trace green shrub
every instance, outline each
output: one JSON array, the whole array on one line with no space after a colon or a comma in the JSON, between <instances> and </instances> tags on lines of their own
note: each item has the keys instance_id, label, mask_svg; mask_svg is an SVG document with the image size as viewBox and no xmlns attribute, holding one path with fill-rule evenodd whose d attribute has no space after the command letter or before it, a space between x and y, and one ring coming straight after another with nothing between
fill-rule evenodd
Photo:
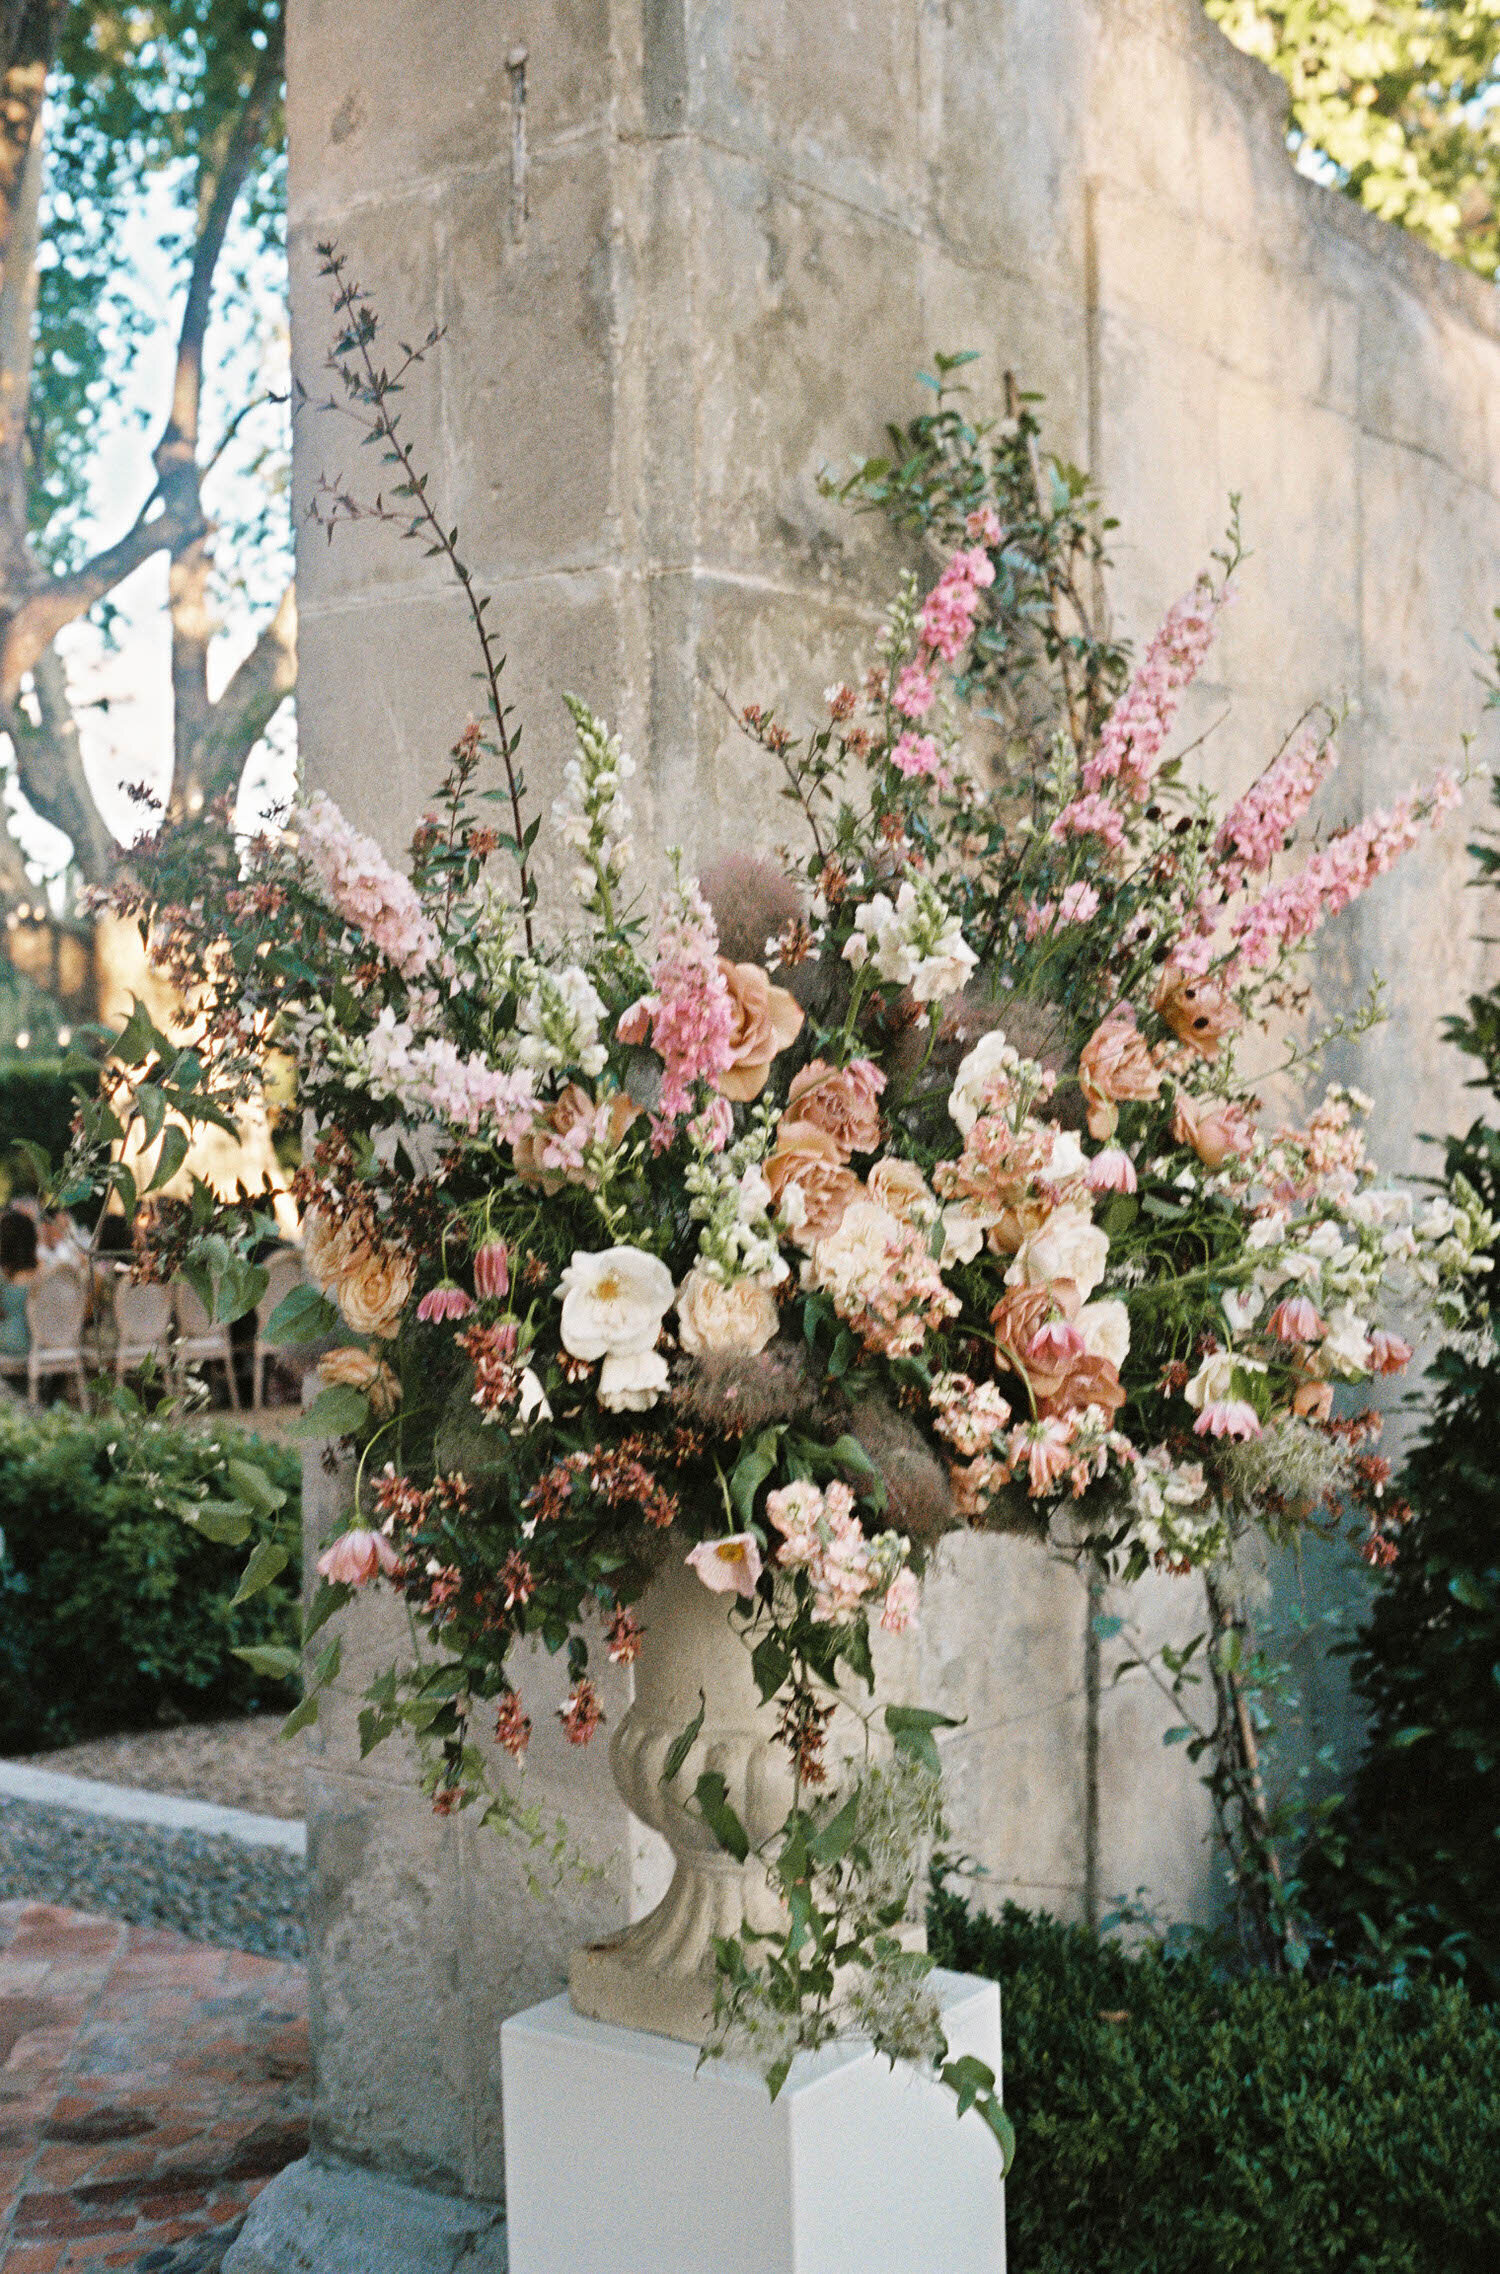
<instances>
[{"instance_id":1,"label":"green shrub","mask_svg":"<svg viewBox=\"0 0 1500 2274\"><path fill-rule=\"evenodd\" d=\"M22 1138L40 1146L54 1164L60 1162L67 1149L77 1098L71 1077L65 1073L60 1059L38 1058L34 1060L7 1059L0 1067L0 1175L7 1190L35 1191L37 1179L33 1169L17 1148Z\"/></svg>"},{"instance_id":2,"label":"green shrub","mask_svg":"<svg viewBox=\"0 0 1500 2274\"><path fill-rule=\"evenodd\" d=\"M938 1894L931 1909L931 1946L943 1964L999 1980L1004 2004L1004 2099L1018 2132L1017 2160L1007 2189L1012 2274L1472 2274L1500 2267L1500 2021L1457 1986L1413 1984L1398 1992L1345 1980L1320 1984L1260 1974L1227 1979L1204 1950L1169 1958L1154 1946L1133 1954L1088 1932L1007 1906L998 1919L972 1914L953 1895Z\"/></svg>"},{"instance_id":3,"label":"green shrub","mask_svg":"<svg viewBox=\"0 0 1500 2274\"><path fill-rule=\"evenodd\" d=\"M56 1407L40 1416L19 1409L0 1416L0 1752L42 1749L81 1737L177 1719L289 1706L296 1690L258 1677L230 1653L236 1646L297 1640L298 1463L287 1449L247 1437L233 1447L255 1461L289 1497L276 1522L292 1560L279 1580L239 1608L230 1608L245 1556L201 1537L184 1523L171 1501L219 1477L231 1432L108 1415L92 1420Z\"/></svg>"}]
</instances>

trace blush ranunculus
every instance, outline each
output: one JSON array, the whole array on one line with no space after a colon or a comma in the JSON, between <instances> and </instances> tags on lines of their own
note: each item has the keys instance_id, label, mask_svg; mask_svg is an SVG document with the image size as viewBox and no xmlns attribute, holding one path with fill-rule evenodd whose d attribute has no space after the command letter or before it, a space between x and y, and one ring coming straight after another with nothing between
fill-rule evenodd
<instances>
[{"instance_id":1,"label":"blush ranunculus","mask_svg":"<svg viewBox=\"0 0 1500 2274\"><path fill-rule=\"evenodd\" d=\"M1189 1146L1208 1170L1215 1171L1231 1159L1245 1157L1254 1141L1243 1103L1191 1096L1179 1089L1174 1100L1170 1134L1178 1143Z\"/></svg>"},{"instance_id":2,"label":"blush ranunculus","mask_svg":"<svg viewBox=\"0 0 1500 2274\"><path fill-rule=\"evenodd\" d=\"M782 1224L800 1245L808 1246L835 1230L849 1204L862 1193L860 1181L844 1162L836 1140L823 1130L785 1120L778 1127L775 1146L763 1164L764 1174Z\"/></svg>"},{"instance_id":3,"label":"blush ranunculus","mask_svg":"<svg viewBox=\"0 0 1500 2274\"><path fill-rule=\"evenodd\" d=\"M794 1123L821 1129L835 1140L846 1162L852 1154L873 1152L880 1143L881 1127L878 1099L886 1084L886 1077L869 1059L857 1059L838 1069L816 1058L794 1076L787 1095L786 1117Z\"/></svg>"},{"instance_id":4,"label":"blush ranunculus","mask_svg":"<svg viewBox=\"0 0 1500 2274\"><path fill-rule=\"evenodd\" d=\"M1099 1140L1112 1137L1118 1122L1119 1102L1154 1099L1159 1093L1161 1074L1131 1016L1117 1013L1098 1027L1079 1056L1079 1082L1086 1102L1089 1133Z\"/></svg>"}]
</instances>

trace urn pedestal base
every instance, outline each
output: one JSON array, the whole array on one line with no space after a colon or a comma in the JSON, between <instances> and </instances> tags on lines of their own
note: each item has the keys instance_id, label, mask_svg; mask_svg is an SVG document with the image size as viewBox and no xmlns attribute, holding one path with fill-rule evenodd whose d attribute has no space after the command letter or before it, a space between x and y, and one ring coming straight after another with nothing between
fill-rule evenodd
<instances>
[{"instance_id":1,"label":"urn pedestal base","mask_svg":"<svg viewBox=\"0 0 1500 2274\"><path fill-rule=\"evenodd\" d=\"M986 2126L973 2114L957 2120L952 2092L906 2066L891 2067L864 2046L838 2045L797 2059L776 2103L758 2073L713 2059L698 2070L695 2048L665 2036L586 2018L561 1996L506 2020L501 2030L510 2274L853 2274L1005 2274L1004 2199L999 2152ZM952 2055L973 2053L1000 2073L1000 1993L993 1983L939 1971L934 1977Z\"/></svg>"}]
</instances>

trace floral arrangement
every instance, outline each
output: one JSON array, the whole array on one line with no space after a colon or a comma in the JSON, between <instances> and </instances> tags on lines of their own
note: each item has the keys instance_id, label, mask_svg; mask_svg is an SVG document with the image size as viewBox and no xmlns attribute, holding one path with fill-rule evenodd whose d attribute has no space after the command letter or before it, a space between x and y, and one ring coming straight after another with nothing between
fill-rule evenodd
<instances>
[{"instance_id":1,"label":"floral arrangement","mask_svg":"<svg viewBox=\"0 0 1500 2274\"><path fill-rule=\"evenodd\" d=\"M1336 760L1330 720L1309 717L1227 812L1167 760L1174 720L1232 594L1236 547L1174 607L1130 678L1047 621L1059 711L1002 753L968 692L1007 663L1000 607L1038 575L1035 528L1015 526L1016 468L1036 464L1034 422L1020 417L964 462L960 515L931 588L903 587L867 667L828 689L822 719L801 737L757 705L742 714L797 815L789 850L691 868L634 851L628 755L584 704L550 831L571 865L545 921L514 727L492 668L490 720L466 731L401 869L317 792L249 846L210 814L137 846L128 898L200 1015L191 1063L158 1035L102 1108L118 1131L145 1083L190 1114L197 1091L229 1102L273 1048L296 1065L309 1289L283 1307L285 1334L335 1337L309 1426L358 1449L350 1526L327 1546L312 1626L365 1585L397 1590L436 1652L375 1684L363 1736L415 1730L434 1807L516 1816L485 1739L522 1762L532 1725L514 1645L531 1636L568 1656L567 1739L586 1745L604 1721L590 1667L638 1656L642 1593L672 1557L732 1601L798 1771L798 1803L766 1866L789 1900L786 1945L722 1949L724 2041L753 2044L771 2071L851 2019L887 2051L944 2058L935 2005L895 1931L938 1814L932 1713L891 1707L888 1737L851 1789L831 1768L826 1739L838 1683L871 1683L870 1629L904 1630L943 1535L962 1528L1050 1531L1120 1575L1211 1566L1250 1522L1287 1535L1363 1486L1374 1555L1388 1552L1365 1419L1340 1414L1336 1393L1407 1364L1415 1316L1462 1321L1491 1227L1480 1208L1382 1185L1364 1155L1358 1094L1335 1086L1299 1126L1265 1127L1239 1056L1287 1005L1307 943L1455 801L1450 776L1326 837L1283 874L1288 849ZM248 1224L205 1197L158 1209L149 1268L227 1269ZM410 465L348 287L347 392L401 466ZM698 1796L727 1845L744 1835L712 1790ZM949 2076L1003 2128L984 2078Z\"/></svg>"}]
</instances>

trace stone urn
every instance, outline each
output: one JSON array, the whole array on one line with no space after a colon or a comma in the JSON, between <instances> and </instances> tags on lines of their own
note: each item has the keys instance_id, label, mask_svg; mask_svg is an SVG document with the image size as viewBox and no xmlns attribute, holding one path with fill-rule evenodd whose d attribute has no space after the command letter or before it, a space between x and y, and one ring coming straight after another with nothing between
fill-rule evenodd
<instances>
[{"instance_id":1,"label":"stone urn","mask_svg":"<svg viewBox=\"0 0 1500 2274\"><path fill-rule=\"evenodd\" d=\"M676 1864L666 1895L652 1912L609 1939L574 1952L568 1983L574 2008L582 2015L701 2044L710 2032L714 1997L714 1939L750 1926L781 1933L786 1915L754 1850L780 1828L794 1801L794 1773L788 1750L774 1740L779 1708L762 1703L749 1661L752 1642L731 1615L734 1596L709 1591L678 1555L652 1584L638 1607L644 1635L632 1702L616 1728L609 1753L615 1782L633 1815L665 1837ZM724 1777L728 1802L746 1829L752 1853L743 1865L722 1848L690 1802L699 1776L712 1770ZM662 1776L673 1745L699 1711L701 1697L703 1725L678 1773L665 1785Z\"/></svg>"}]
</instances>

